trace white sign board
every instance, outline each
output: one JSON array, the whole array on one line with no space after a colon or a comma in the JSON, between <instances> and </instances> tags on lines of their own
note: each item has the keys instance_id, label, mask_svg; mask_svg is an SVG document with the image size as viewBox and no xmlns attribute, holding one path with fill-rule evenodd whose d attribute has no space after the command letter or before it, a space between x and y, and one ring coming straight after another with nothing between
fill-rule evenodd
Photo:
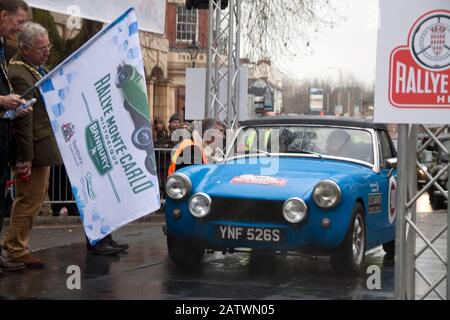
<instances>
[{"instance_id":1,"label":"white sign board","mask_svg":"<svg viewBox=\"0 0 450 320\"><path fill-rule=\"evenodd\" d=\"M339 114L339 115L343 114L343 106L341 105L336 105L335 108L335 114Z\"/></svg>"},{"instance_id":2,"label":"white sign board","mask_svg":"<svg viewBox=\"0 0 450 320\"><path fill-rule=\"evenodd\" d=\"M43 9L69 15L67 23L69 28L77 25L75 18L79 17L104 22L110 22L130 7L135 7L141 30L162 34L164 34L166 0L129 0L125 1L121 0L35 0L25 0L32 7Z\"/></svg>"},{"instance_id":3,"label":"white sign board","mask_svg":"<svg viewBox=\"0 0 450 320\"><path fill-rule=\"evenodd\" d=\"M205 118L205 101L206 79L206 68L188 68L186 71L186 82L185 117L188 120L201 120ZM239 113L239 121L246 120L248 117L248 71L246 68L239 68L239 99L238 103ZM220 83L219 98L220 102L225 106L227 99L228 83L224 78ZM226 113L218 115L219 120L227 117Z\"/></svg>"},{"instance_id":4,"label":"white sign board","mask_svg":"<svg viewBox=\"0 0 450 320\"><path fill-rule=\"evenodd\" d=\"M138 27L134 10L128 10L115 21L102 30L81 48L56 68L37 84L43 97L52 126L72 187L74 196L89 240L93 244L121 226L159 209L160 199L150 120L150 113L144 76L144 67L139 42Z\"/></svg>"},{"instance_id":5,"label":"white sign board","mask_svg":"<svg viewBox=\"0 0 450 320\"><path fill-rule=\"evenodd\" d=\"M310 111L314 111L318 112L323 111L323 90L319 88L311 88L310 91Z\"/></svg>"},{"instance_id":6,"label":"white sign board","mask_svg":"<svg viewBox=\"0 0 450 320\"><path fill-rule=\"evenodd\" d=\"M380 0L380 9L381 23L378 34L376 88L374 118L375 122L386 123L392 123L437 124L450 122L450 0Z\"/></svg>"}]
</instances>

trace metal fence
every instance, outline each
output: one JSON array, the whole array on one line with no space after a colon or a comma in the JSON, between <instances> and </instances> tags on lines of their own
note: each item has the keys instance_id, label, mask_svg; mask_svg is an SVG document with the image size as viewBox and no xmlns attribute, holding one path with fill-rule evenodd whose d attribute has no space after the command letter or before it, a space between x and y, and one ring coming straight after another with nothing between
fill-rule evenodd
<instances>
[{"instance_id":1,"label":"metal fence","mask_svg":"<svg viewBox=\"0 0 450 320\"><path fill-rule=\"evenodd\" d=\"M65 168L62 164L61 166L55 166L51 168L48 192L48 196L44 202L44 205L51 205L53 213L58 214L62 208L66 208L70 214L76 214L78 213L72 191L71 185L66 172ZM158 177L160 188L161 200L164 201L165 197L165 185L167 178L167 173L170 162L170 156L172 149L155 148L155 154L157 165ZM11 198L14 199L15 193L14 185L9 191Z\"/></svg>"}]
</instances>

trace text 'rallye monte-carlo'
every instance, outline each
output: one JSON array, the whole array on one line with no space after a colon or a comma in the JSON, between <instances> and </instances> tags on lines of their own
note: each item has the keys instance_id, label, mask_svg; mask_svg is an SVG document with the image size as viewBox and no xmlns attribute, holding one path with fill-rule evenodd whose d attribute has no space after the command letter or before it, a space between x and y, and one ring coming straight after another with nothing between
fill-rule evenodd
<instances>
[{"instance_id":1,"label":"text 'rallye monte-carlo'","mask_svg":"<svg viewBox=\"0 0 450 320\"><path fill-rule=\"evenodd\" d=\"M236 134L223 163L187 166L177 171L167 180L166 223L167 242L170 257L180 267L193 267L200 264L205 252L234 252L238 249L246 248L257 251L287 253L294 251L315 255L329 255L333 270L340 274L356 275L361 272L366 251L382 244L387 254L393 255L395 247L394 231L395 227L396 152L385 125L365 120L335 117L277 116L244 121Z\"/></svg>"}]
</instances>

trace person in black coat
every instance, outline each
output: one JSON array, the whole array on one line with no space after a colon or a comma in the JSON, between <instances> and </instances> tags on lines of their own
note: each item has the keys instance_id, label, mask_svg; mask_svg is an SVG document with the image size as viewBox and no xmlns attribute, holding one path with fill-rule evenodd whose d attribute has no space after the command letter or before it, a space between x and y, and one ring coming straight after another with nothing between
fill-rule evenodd
<instances>
[{"instance_id":1,"label":"person in black coat","mask_svg":"<svg viewBox=\"0 0 450 320\"><path fill-rule=\"evenodd\" d=\"M11 120L4 117L4 113L10 109L15 109L22 105L26 101L13 93L8 77L5 47L5 38L11 37L15 36L20 29L20 26L27 20L28 6L23 0L0 0L0 94L0 228L1 228L6 209L6 185L10 170L8 166L9 156L9 147L11 135ZM2 249L0 246L0 271L14 271L25 268L22 263L12 263L5 260L1 254ZM17 117L25 113L29 113L32 109L28 109L30 110L17 112Z\"/></svg>"}]
</instances>

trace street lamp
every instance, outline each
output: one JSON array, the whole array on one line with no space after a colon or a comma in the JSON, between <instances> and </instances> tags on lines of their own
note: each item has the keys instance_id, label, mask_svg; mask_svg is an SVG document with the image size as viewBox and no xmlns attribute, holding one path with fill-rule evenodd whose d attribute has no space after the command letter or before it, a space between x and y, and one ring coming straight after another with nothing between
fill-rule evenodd
<instances>
[{"instance_id":1,"label":"street lamp","mask_svg":"<svg viewBox=\"0 0 450 320\"><path fill-rule=\"evenodd\" d=\"M195 68L195 64L198 54L200 48L194 38L191 43L188 44L187 48L189 52L192 63L192 68Z\"/></svg>"}]
</instances>

